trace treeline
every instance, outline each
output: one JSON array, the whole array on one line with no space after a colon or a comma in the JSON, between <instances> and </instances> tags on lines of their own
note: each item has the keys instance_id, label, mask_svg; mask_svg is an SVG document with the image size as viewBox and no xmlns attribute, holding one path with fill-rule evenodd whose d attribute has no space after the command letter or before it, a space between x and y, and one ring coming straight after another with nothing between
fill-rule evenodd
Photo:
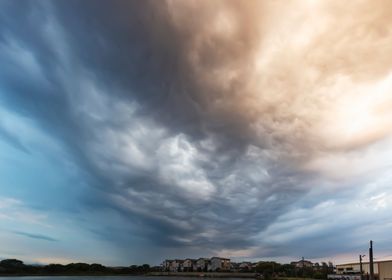
<instances>
[{"instance_id":1,"label":"treeline","mask_svg":"<svg viewBox=\"0 0 392 280\"><path fill-rule=\"evenodd\" d=\"M297 267L292 264L282 264L275 262L259 262L254 269L248 270L242 270L242 272L255 272L263 275L265 279L279 278L286 277L295 277L319 279L327 279L327 275L333 273L333 267L332 263L327 264L327 263L315 264L311 267Z\"/></svg>"},{"instance_id":2,"label":"treeline","mask_svg":"<svg viewBox=\"0 0 392 280\"><path fill-rule=\"evenodd\" d=\"M150 272L159 271L159 268L155 267L151 267L147 264L141 265L142 266L133 265L126 267L107 267L100 264L72 263L65 265L58 264L40 265L25 265L22 261L15 259L8 259L0 261L0 275L142 275Z\"/></svg>"}]
</instances>

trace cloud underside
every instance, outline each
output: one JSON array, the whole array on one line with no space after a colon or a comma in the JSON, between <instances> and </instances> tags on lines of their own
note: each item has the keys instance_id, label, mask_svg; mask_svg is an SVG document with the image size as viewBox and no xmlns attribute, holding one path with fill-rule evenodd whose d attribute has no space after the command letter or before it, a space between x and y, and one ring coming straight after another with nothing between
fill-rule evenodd
<instances>
[{"instance_id":1,"label":"cloud underside","mask_svg":"<svg viewBox=\"0 0 392 280\"><path fill-rule=\"evenodd\" d=\"M185 249L192 253L204 247L206 253L253 257L307 254L315 258L357 249L368 236L363 234L370 222L380 229L391 228L391 221L386 214L390 210L391 192L388 188L392 123L391 106L392 21L389 1L328 2L204 1L67 1L8 1L0 3L0 97L7 110L32 120L61 144L81 171L82 179L91 189L78 201L90 209L112 209L120 216L130 245L135 237L145 239L156 247ZM11 129L0 122L0 135L18 149L30 151ZM105 225L94 232L107 239L117 225L107 220ZM48 237L23 233L29 237L55 241ZM377 212L378 220L374 221L369 211ZM356 217L358 213L367 221L366 225ZM380 230L371 232L384 240Z\"/></svg>"}]
</instances>

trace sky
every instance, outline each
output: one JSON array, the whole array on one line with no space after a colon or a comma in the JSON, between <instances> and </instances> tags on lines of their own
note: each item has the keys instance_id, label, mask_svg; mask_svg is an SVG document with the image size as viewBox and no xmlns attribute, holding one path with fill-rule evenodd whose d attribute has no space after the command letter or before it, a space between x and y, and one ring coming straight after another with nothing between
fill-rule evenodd
<instances>
[{"instance_id":1,"label":"sky","mask_svg":"<svg viewBox=\"0 0 392 280\"><path fill-rule=\"evenodd\" d=\"M174 0L148 1L30 0L22 1L0 0L0 243L0 258L17 258L29 263L99 262L108 265L157 264L166 258L225 256L235 260L273 260L288 262L302 258L338 262L356 261L359 254L366 254L369 240L373 239L376 260L392 258L392 168L392 1L266 1Z\"/></svg>"}]
</instances>

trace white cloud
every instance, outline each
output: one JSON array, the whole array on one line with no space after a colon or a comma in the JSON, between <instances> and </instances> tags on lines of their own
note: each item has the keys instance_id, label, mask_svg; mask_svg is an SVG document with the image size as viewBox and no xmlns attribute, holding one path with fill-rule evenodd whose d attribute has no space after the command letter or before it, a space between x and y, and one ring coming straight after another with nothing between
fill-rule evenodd
<instances>
[{"instance_id":1,"label":"white cloud","mask_svg":"<svg viewBox=\"0 0 392 280\"><path fill-rule=\"evenodd\" d=\"M202 199L208 199L215 193L215 187L208 179L203 168L199 166L199 163L205 160L204 155L200 154L198 150L186 139L185 135L177 135L173 137L161 142L159 149L157 150L159 178L165 183L179 188L178 192L184 192L185 195L195 196Z\"/></svg>"},{"instance_id":2,"label":"white cloud","mask_svg":"<svg viewBox=\"0 0 392 280\"><path fill-rule=\"evenodd\" d=\"M47 219L48 218L47 214L33 209L29 207L20 200L8 197L0 197L0 206L1 212L0 219L7 225L10 221L14 226L18 226L35 225L42 226L47 228L51 226L48 224Z\"/></svg>"}]
</instances>

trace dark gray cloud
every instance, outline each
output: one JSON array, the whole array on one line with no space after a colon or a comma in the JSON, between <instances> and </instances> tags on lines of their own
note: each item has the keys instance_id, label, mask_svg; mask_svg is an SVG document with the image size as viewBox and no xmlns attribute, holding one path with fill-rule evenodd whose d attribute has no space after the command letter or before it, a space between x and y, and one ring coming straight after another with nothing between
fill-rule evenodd
<instances>
[{"instance_id":1,"label":"dark gray cloud","mask_svg":"<svg viewBox=\"0 0 392 280\"><path fill-rule=\"evenodd\" d=\"M301 236L306 236L306 230L293 239L284 236L270 244L267 239L280 233L280 219L292 211L312 209L327 199L338 199L328 191L338 186L350 188L352 182L336 182L346 158L356 158L355 149L365 147L384 137L385 133L375 132L370 135L359 135L361 142L339 135L329 138L336 129L327 116L339 114L328 110L332 97L321 91L347 69L325 70L322 65L331 57L318 57L323 50L317 48L308 56L307 47L299 48L295 40L283 48L272 27L277 26L288 37L286 30L268 14L272 11L281 11L294 21L296 17L287 9L256 1L194 2L150 1L65 1L3 1L0 13L0 98L6 108L31 120L59 142L80 169L81 180L90 187L77 203L82 212L113 211L119 220L106 220L103 227L99 217L78 218L91 232L124 248L124 244L131 246L139 239L155 247L184 249L191 254L204 247L206 254L222 253L235 255L245 250L245 256L284 256L300 250ZM341 228L335 228L307 237L309 248L317 245L316 239ZM21 143L3 133L15 145L22 149ZM334 254L337 250L325 250L326 254ZM309 72L299 73L302 65ZM24 234L35 239L43 236ZM313 194L312 189L321 189L320 193ZM349 199L349 195L342 194L342 200ZM344 53L343 49L335 49L336 53ZM356 63L348 68L356 70ZM323 34L331 35L328 28ZM318 224L309 218L308 223Z\"/></svg>"},{"instance_id":2,"label":"dark gray cloud","mask_svg":"<svg viewBox=\"0 0 392 280\"><path fill-rule=\"evenodd\" d=\"M37 234L26 232L18 231L14 231L12 232L18 235L34 239L42 240L47 241L56 242L59 240L52 238L52 237L41 234Z\"/></svg>"},{"instance_id":3,"label":"dark gray cloud","mask_svg":"<svg viewBox=\"0 0 392 280\"><path fill-rule=\"evenodd\" d=\"M21 82L23 77L5 78L2 84L14 94L4 96L10 104L39 121L41 125L61 139L93 181L92 185L103 191L101 199L95 206L108 204L133 220L137 220L143 224L143 235L150 232L151 238L163 244L183 244L181 236L186 236L196 246L207 243L211 246L222 247L238 247L250 245L251 241L244 241L241 237L246 231L256 231L284 209L279 205L274 205L267 210L258 203L268 196L268 190L254 190L259 199L252 208L245 207L242 213L238 213L238 198L248 199L247 188L233 189L227 197L219 194L212 194L212 198L193 201L192 192L200 192L201 197L210 195L206 188L204 195L203 184L210 188L227 188L221 181L242 165L241 159L247 148L246 133L241 130L242 124L203 112L212 100L204 100L202 91L210 91L196 80L186 56L188 52L186 35L174 25L169 15L168 6L164 5L159 9L146 2L142 4L134 2L97 3L74 1L60 1L54 5L44 2L36 4L15 4L3 18L7 23L2 26L12 29L3 31L5 45L15 42L16 49L30 53L38 70L47 84L34 81ZM161 171L159 166L140 171L144 166L129 167L119 159L122 155L108 153L95 161L91 158L96 151L87 146L97 143L107 149L111 142L105 142L104 135L108 133L119 133L130 128L146 125L136 123L133 118L164 124L164 135L155 136L151 130L136 145L146 145L144 153L154 161L154 151L168 138L167 146L162 148L162 165L164 165L173 141L180 141L190 149L199 149L205 159L191 159L182 168L190 168L176 175L176 168ZM74 94L89 111L89 105L95 106L93 98L104 99L104 108L109 114L98 121L87 111L78 112L78 104L73 103ZM108 167L129 169L116 176L98 166L101 162ZM98 94L83 92L95 89L85 88L83 83L92 83L103 92ZM180 178L169 178L166 182L160 178L162 173L172 173ZM180 191L176 185L185 176L184 182L189 190ZM126 104L139 104L134 113L127 113ZM114 148L120 151L127 140L120 139ZM208 133L213 133L213 142L204 145L200 142L209 138ZM205 55L212 57L215 50L211 47ZM20 69L19 75L26 77L25 69ZM14 19L25 14L24 22ZM31 29L32 21L40 31ZM212 235L201 236L208 229ZM113 200L107 199L107 193L114 196ZM244 178L242 184L253 184ZM176 161L179 155L173 155L172 161ZM39 7L43 8L47 12L38 12ZM244 221L241 215L250 215ZM37 36L24 36L35 32ZM216 239L224 231L224 237ZM123 108L115 103L124 103ZM199 176L191 172L204 173ZM100 199L97 195L90 200ZM11 69L4 69L9 74ZM212 148L214 155L209 155ZM220 154L225 148L225 155ZM153 201L161 201L154 205Z\"/></svg>"}]
</instances>

